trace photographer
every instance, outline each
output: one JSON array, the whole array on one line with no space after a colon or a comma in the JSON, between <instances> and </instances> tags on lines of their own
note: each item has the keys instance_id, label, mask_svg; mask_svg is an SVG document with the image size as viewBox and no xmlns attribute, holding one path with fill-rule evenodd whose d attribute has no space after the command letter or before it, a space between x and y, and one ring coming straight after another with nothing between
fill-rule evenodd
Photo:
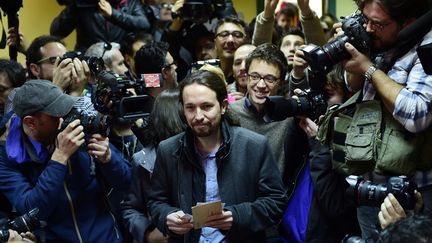
<instances>
[{"instance_id":1,"label":"photographer","mask_svg":"<svg viewBox=\"0 0 432 243\"><path fill-rule=\"evenodd\" d=\"M310 207L308 213L305 242L339 242L348 233L354 234L360 232L359 226L356 217L356 212L355 208L359 205L357 200L362 196L353 194L351 188L353 186L348 183L344 176L333 169L331 161L331 154L328 146L322 144L315 138L317 131L317 125L308 118L301 118L300 122L300 126L307 135L309 139L309 147L311 151L309 155L310 177L314 187ZM382 230L387 226L404 218L412 212L404 209L393 194L389 193L384 199L380 207L380 211L378 215ZM423 207L423 201L420 193L414 190L414 213L419 213ZM376 193L365 200L376 200ZM359 190L367 189L373 191L363 184Z\"/></svg>"},{"instance_id":2,"label":"photographer","mask_svg":"<svg viewBox=\"0 0 432 243\"><path fill-rule=\"evenodd\" d=\"M427 2L423 0L409 1L405 0L396 2L385 0L359 0L356 1L363 18L365 30L371 39L371 50L373 55L383 54L385 62L375 63L371 58L357 50L352 43L344 43L344 47L351 57L341 63L347 72L349 87L353 90L361 90L360 99L364 101L378 102L379 106L374 107L372 112L377 112L383 117L383 121L376 123L380 126L385 128L377 133L382 137L382 143L378 149L379 153L376 158L376 162L371 169L375 172L368 175L372 181L381 182L392 175L406 175L410 177L416 172L430 184L424 171L430 169L430 165L421 164L427 151L429 139L425 138L423 143L417 143L429 133L425 130L429 128L432 121L431 104L432 88L429 84L432 80L432 75L426 74L415 48L432 42L432 34L427 27L417 39L413 36L407 37L415 41L412 45L404 46L398 46L407 41L398 39L398 35L411 25L429 9ZM363 238L369 238L378 222L377 211L363 206L359 211L359 221L362 228ZM348 152L364 151L352 139L358 130L350 130L346 136L352 140L344 143L350 145ZM362 115L354 115L353 122L359 123ZM427 198L426 207L431 203L429 193L422 194ZM352 159L366 161L365 157ZM339 27L337 31L339 35L343 33ZM372 123L371 115L367 120ZM351 153L344 158L354 155ZM392 137L387 141L387 136ZM368 154L364 152L362 156Z\"/></svg>"},{"instance_id":3,"label":"photographer","mask_svg":"<svg viewBox=\"0 0 432 243\"><path fill-rule=\"evenodd\" d=\"M432 76L425 73L418 56L415 50L418 45L423 45L432 42L432 32L429 32L417 45L413 46L411 50L397 60L389 70L381 70L377 68L370 58L356 50L354 46L348 43L345 44L346 50L351 54L351 58L344 63L344 68L350 73L355 75L355 79L348 79L350 87L358 87L360 86L350 82L359 82L363 83L363 100L373 99L377 93L387 110L392 113L394 118L409 131L414 133L422 131L429 127L432 121L432 115L430 108L432 88L427 83L432 80ZM372 47L374 52L383 52L397 46L396 42L398 33L403 29L407 27L428 10L427 1L419 0L413 2L405 0L400 3L394 3L391 1L363 0L356 2L364 17L366 30L370 35L372 40ZM408 112L412 110L416 112Z\"/></svg>"},{"instance_id":4,"label":"photographer","mask_svg":"<svg viewBox=\"0 0 432 243\"><path fill-rule=\"evenodd\" d=\"M67 51L63 42L59 38L52 36L40 36L34 39L27 50L26 60L26 64L29 77L33 79L39 79L50 80L61 89L71 95L76 96L81 96L88 79L90 72L89 68L86 62L82 61L77 58L68 58L62 59L63 56Z\"/></svg>"},{"instance_id":5,"label":"photographer","mask_svg":"<svg viewBox=\"0 0 432 243\"><path fill-rule=\"evenodd\" d=\"M0 190L7 197L20 215L34 208L38 208L40 219L46 222L45 237L48 242L122 242L122 237L119 233L118 226L106 204L105 188L111 186L116 188L127 189L130 182L131 173L127 162L121 159L119 152L110 144L108 139L99 134L84 134L84 128L78 119L70 123L60 133L58 129L62 120L71 110L78 98L65 94L56 86L46 80L30 80L16 90L16 95L13 101L13 109L16 115L12 117L6 146L0 148Z\"/></svg>"},{"instance_id":6,"label":"photographer","mask_svg":"<svg viewBox=\"0 0 432 243\"><path fill-rule=\"evenodd\" d=\"M50 34L56 36L63 38L71 34L75 28L77 33L75 50L84 52L90 45L100 41L109 42L120 42L128 32L132 32L146 30L150 30L150 25L144 12L143 6L139 0L106 0L90 1L91 3L82 0L62 1L69 2L64 10L51 22Z\"/></svg>"}]
</instances>

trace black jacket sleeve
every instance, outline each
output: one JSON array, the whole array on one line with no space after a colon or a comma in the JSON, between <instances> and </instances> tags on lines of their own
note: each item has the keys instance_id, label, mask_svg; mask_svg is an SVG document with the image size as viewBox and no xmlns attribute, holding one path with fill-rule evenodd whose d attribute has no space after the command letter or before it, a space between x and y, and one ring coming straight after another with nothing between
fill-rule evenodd
<instances>
[{"instance_id":1,"label":"black jacket sleeve","mask_svg":"<svg viewBox=\"0 0 432 243\"><path fill-rule=\"evenodd\" d=\"M108 20L112 23L122 28L127 31L131 31L150 30L150 24L145 14L144 9L140 2L136 0L128 0L127 4L119 9L115 9L113 8L111 17Z\"/></svg>"},{"instance_id":2,"label":"black jacket sleeve","mask_svg":"<svg viewBox=\"0 0 432 243\"><path fill-rule=\"evenodd\" d=\"M51 24L50 30L50 34L56 36L63 38L69 35L76 28L77 24L77 8L73 5L68 5L60 14L60 15L55 18Z\"/></svg>"},{"instance_id":3,"label":"black jacket sleeve","mask_svg":"<svg viewBox=\"0 0 432 243\"><path fill-rule=\"evenodd\" d=\"M147 209L146 205L148 200L147 198L150 188L150 173L138 164L133 162L133 181L130 189L126 197L121 203L121 214L127 229L132 235L135 241L141 243L145 243L145 235L146 231L150 230L155 227L148 216Z\"/></svg>"},{"instance_id":4,"label":"black jacket sleeve","mask_svg":"<svg viewBox=\"0 0 432 243\"><path fill-rule=\"evenodd\" d=\"M310 168L311 178L314 185L314 192L322 212L330 217L340 217L346 213L355 210L354 196L348 195L346 192L349 185L344 176L332 169L331 154L328 146L321 144L317 139L309 139L309 145L311 150L310 155Z\"/></svg>"}]
</instances>

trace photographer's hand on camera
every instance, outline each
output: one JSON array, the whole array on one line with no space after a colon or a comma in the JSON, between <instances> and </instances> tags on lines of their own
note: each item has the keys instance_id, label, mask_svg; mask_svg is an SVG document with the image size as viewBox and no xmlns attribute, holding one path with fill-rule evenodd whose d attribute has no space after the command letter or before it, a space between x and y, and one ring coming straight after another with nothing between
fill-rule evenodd
<instances>
[{"instance_id":1,"label":"photographer's hand on camera","mask_svg":"<svg viewBox=\"0 0 432 243\"><path fill-rule=\"evenodd\" d=\"M88 153L95 158L97 158L100 162L104 163L108 163L110 161L111 157L111 151L109 145L109 141L108 137L105 137L99 134L93 134L89 140L88 141Z\"/></svg>"},{"instance_id":2,"label":"photographer's hand on camera","mask_svg":"<svg viewBox=\"0 0 432 243\"><path fill-rule=\"evenodd\" d=\"M379 221L382 229L386 228L387 226L400 220L406 217L406 213L401 205L393 194L389 193L386 197L381 205L380 211L378 215ZM423 200L421 195L416 189L414 192L415 199L415 203L414 212L419 213L423 208Z\"/></svg>"},{"instance_id":3,"label":"photographer's hand on camera","mask_svg":"<svg viewBox=\"0 0 432 243\"><path fill-rule=\"evenodd\" d=\"M298 79L303 79L305 75L304 71L308 66L308 64L304 58L304 54L302 50L300 49L304 47L304 45L303 45L295 52L293 60L293 68L291 72L292 77L295 79L300 80Z\"/></svg>"},{"instance_id":4,"label":"photographer's hand on camera","mask_svg":"<svg viewBox=\"0 0 432 243\"><path fill-rule=\"evenodd\" d=\"M57 86L64 91L69 87L72 79L72 70L74 67L73 61L71 58L67 58L63 60L61 60L58 56L54 64L53 77L53 78L52 82Z\"/></svg>"},{"instance_id":5,"label":"photographer's hand on camera","mask_svg":"<svg viewBox=\"0 0 432 243\"><path fill-rule=\"evenodd\" d=\"M99 10L102 16L107 17L111 17L112 13L112 7L110 3L108 1L104 0L100 0L98 3Z\"/></svg>"},{"instance_id":6,"label":"photographer's hand on camera","mask_svg":"<svg viewBox=\"0 0 432 243\"><path fill-rule=\"evenodd\" d=\"M173 17L172 21L169 27L169 30L172 31L180 31L182 27L183 21L183 20L180 16L180 9L183 7L185 0L177 0L171 9L172 16L176 16L177 17Z\"/></svg>"},{"instance_id":7,"label":"photographer's hand on camera","mask_svg":"<svg viewBox=\"0 0 432 243\"><path fill-rule=\"evenodd\" d=\"M88 65L86 61L82 61L77 58L74 58L73 61L74 67L71 72L72 72L72 79L70 84L68 88L69 95L76 96L81 96L87 82L90 78L90 70Z\"/></svg>"},{"instance_id":8,"label":"photographer's hand on camera","mask_svg":"<svg viewBox=\"0 0 432 243\"><path fill-rule=\"evenodd\" d=\"M9 238L7 242L10 243L24 243L22 242L31 243L36 242L36 237L30 232L23 233L19 234L19 233L13 230L9 229Z\"/></svg>"},{"instance_id":9,"label":"photographer's hand on camera","mask_svg":"<svg viewBox=\"0 0 432 243\"><path fill-rule=\"evenodd\" d=\"M80 124L80 120L77 119L72 122L61 132L57 136L55 147L56 147L52 156L51 159L65 165L69 159L71 155L77 151L80 146L84 143L84 131L83 133L84 128Z\"/></svg>"}]
</instances>

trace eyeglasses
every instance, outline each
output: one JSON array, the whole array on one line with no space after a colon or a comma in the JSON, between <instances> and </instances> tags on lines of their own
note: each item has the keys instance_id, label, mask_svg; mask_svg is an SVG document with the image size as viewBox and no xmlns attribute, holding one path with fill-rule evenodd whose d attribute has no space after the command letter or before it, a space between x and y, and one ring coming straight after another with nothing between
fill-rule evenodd
<instances>
[{"instance_id":1,"label":"eyeglasses","mask_svg":"<svg viewBox=\"0 0 432 243\"><path fill-rule=\"evenodd\" d=\"M271 86L275 84L279 81L279 78L273 77L275 76L269 75L261 76L260 74L256 73L250 73L252 74L248 74L249 79L252 84L256 84L257 83L261 80L263 80L267 86Z\"/></svg>"},{"instance_id":2,"label":"eyeglasses","mask_svg":"<svg viewBox=\"0 0 432 243\"><path fill-rule=\"evenodd\" d=\"M380 31L384 29L386 27L391 24L391 22L383 23L382 23L378 21L371 20L368 18L363 14L363 20L365 25L368 26L370 23L370 29L374 30L375 31Z\"/></svg>"},{"instance_id":3,"label":"eyeglasses","mask_svg":"<svg viewBox=\"0 0 432 243\"><path fill-rule=\"evenodd\" d=\"M164 70L166 68L171 68L171 66L177 66L177 61L174 60L172 63L169 63L163 66Z\"/></svg>"},{"instance_id":4,"label":"eyeglasses","mask_svg":"<svg viewBox=\"0 0 432 243\"><path fill-rule=\"evenodd\" d=\"M43 58L36 62L36 64L39 64L47 61L52 65L54 65L57 58L57 56L53 56L49 57Z\"/></svg>"},{"instance_id":5,"label":"eyeglasses","mask_svg":"<svg viewBox=\"0 0 432 243\"><path fill-rule=\"evenodd\" d=\"M231 32L227 31L223 31L215 35L219 38L223 40L227 39L230 35L234 38L238 40L241 39L242 39L246 36L245 35L243 32L239 31L233 31Z\"/></svg>"}]
</instances>

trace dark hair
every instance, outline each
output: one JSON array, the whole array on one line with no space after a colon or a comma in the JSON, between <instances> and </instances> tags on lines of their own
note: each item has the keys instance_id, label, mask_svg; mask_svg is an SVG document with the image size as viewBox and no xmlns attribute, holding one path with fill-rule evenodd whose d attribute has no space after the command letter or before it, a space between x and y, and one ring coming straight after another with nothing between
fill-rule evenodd
<instances>
[{"instance_id":1,"label":"dark hair","mask_svg":"<svg viewBox=\"0 0 432 243\"><path fill-rule=\"evenodd\" d=\"M183 91L186 86L194 84L197 84L205 86L212 90L216 93L216 97L221 107L222 107L224 100L228 97L227 87L225 82L219 75L214 72L206 70L201 69L197 71L192 73L191 73L181 82L179 86L180 94L179 99L181 104L184 105L183 96ZM224 114L223 113L222 118L229 123L229 124L239 126L239 121L238 116L228 108Z\"/></svg>"},{"instance_id":2,"label":"dark hair","mask_svg":"<svg viewBox=\"0 0 432 243\"><path fill-rule=\"evenodd\" d=\"M294 4L289 2L284 2L283 5L285 5L280 7L282 7L278 13L277 14L277 18L281 17L280 16L280 15L284 15L289 17L293 17L297 16L298 18L299 14L299 10L297 6L297 5Z\"/></svg>"},{"instance_id":3,"label":"dark hair","mask_svg":"<svg viewBox=\"0 0 432 243\"><path fill-rule=\"evenodd\" d=\"M182 108L179 101L179 89L168 89L161 92L156 98L154 102L152 110L149 116L149 123L143 134L143 138L142 141L145 141L146 145L153 144L151 145L157 146L159 142L170 137L179 133L185 130L187 126L183 119Z\"/></svg>"},{"instance_id":4,"label":"dark hair","mask_svg":"<svg viewBox=\"0 0 432 243\"><path fill-rule=\"evenodd\" d=\"M254 59L259 60L266 62L266 63L275 65L279 68L280 72L280 79L284 80L288 67L287 61L286 58L283 53L277 46L269 43L265 43L260 45L250 53L246 60L246 70L248 71L251 63Z\"/></svg>"},{"instance_id":5,"label":"dark hair","mask_svg":"<svg viewBox=\"0 0 432 243\"><path fill-rule=\"evenodd\" d=\"M26 64L29 77L34 79L35 78L36 78L32 73L30 69L30 64L32 63L36 63L40 60L42 59L42 54L40 50L40 48L46 45L46 44L53 43L53 42L60 43L65 46L65 43L59 38L55 36L44 35L38 37L34 39L30 45L27 50L26 60Z\"/></svg>"},{"instance_id":6,"label":"dark hair","mask_svg":"<svg viewBox=\"0 0 432 243\"><path fill-rule=\"evenodd\" d=\"M120 50L123 55L128 54L126 55L133 56L133 44L137 42L137 41L141 41L145 44L149 43L149 42L153 41L153 37L151 34L144 32L132 32L124 36L120 44L121 44Z\"/></svg>"},{"instance_id":7,"label":"dark hair","mask_svg":"<svg viewBox=\"0 0 432 243\"><path fill-rule=\"evenodd\" d=\"M246 32L246 25L244 21L240 19L236 16L228 16L226 17L218 20L215 30L214 30L216 35L219 27L226 23L232 23L238 25L242 27L244 32Z\"/></svg>"},{"instance_id":8,"label":"dark hair","mask_svg":"<svg viewBox=\"0 0 432 243\"><path fill-rule=\"evenodd\" d=\"M300 28L290 28L285 32L283 33L279 40L278 45L280 49L284 36L285 37L289 35L295 35L300 37L304 40L305 40L305 36L303 32Z\"/></svg>"},{"instance_id":9,"label":"dark hair","mask_svg":"<svg viewBox=\"0 0 432 243\"><path fill-rule=\"evenodd\" d=\"M162 68L166 65L166 56L169 49L168 43L164 42L150 42L141 47L137 52L135 56L135 69L137 75L149 73L160 73Z\"/></svg>"},{"instance_id":10,"label":"dark hair","mask_svg":"<svg viewBox=\"0 0 432 243\"><path fill-rule=\"evenodd\" d=\"M228 94L225 81L221 79L218 75L210 71L204 70L199 70L192 73L185 77L185 79L181 82L179 86L180 92L180 101L183 105L183 99L182 95L185 87L192 84L198 84L203 85L214 91L216 93L217 99L222 107L223 102L227 97Z\"/></svg>"},{"instance_id":11,"label":"dark hair","mask_svg":"<svg viewBox=\"0 0 432 243\"><path fill-rule=\"evenodd\" d=\"M208 30L207 27L202 24L197 24L187 30L187 33L185 37L185 42L184 44L186 48L187 49L192 52L193 52L197 45L196 45L198 41L201 38L205 38L212 41L213 42L215 37L214 33Z\"/></svg>"},{"instance_id":12,"label":"dark hair","mask_svg":"<svg viewBox=\"0 0 432 243\"><path fill-rule=\"evenodd\" d=\"M395 223L390 225L381 232L377 243L401 243L410 242L423 243L427 243L432 241L432 220L429 216L423 215L414 215L403 219Z\"/></svg>"},{"instance_id":13,"label":"dark hair","mask_svg":"<svg viewBox=\"0 0 432 243\"><path fill-rule=\"evenodd\" d=\"M5 73L7 76L8 80L12 83L12 87L18 87L22 85L26 80L26 76L25 69L18 62L11 60L4 59L0 59L0 73Z\"/></svg>"},{"instance_id":14,"label":"dark hair","mask_svg":"<svg viewBox=\"0 0 432 243\"><path fill-rule=\"evenodd\" d=\"M375 2L381 6L387 13L390 17L400 24L401 24L406 20L412 18L418 18L429 10L429 5L427 0L354 0L361 11L363 11L365 5L370 3Z\"/></svg>"}]
</instances>

